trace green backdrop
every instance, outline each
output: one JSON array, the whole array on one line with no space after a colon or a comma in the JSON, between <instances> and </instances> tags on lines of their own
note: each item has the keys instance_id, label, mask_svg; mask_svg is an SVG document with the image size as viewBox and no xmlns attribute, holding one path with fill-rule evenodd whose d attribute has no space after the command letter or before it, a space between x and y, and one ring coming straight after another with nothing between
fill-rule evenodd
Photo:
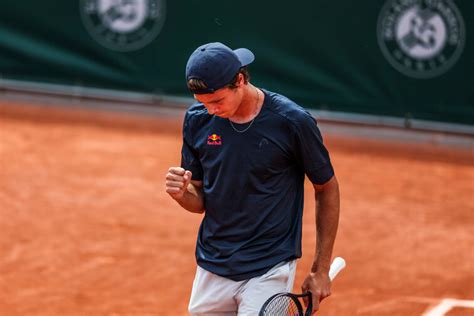
<instances>
[{"instance_id":1,"label":"green backdrop","mask_svg":"<svg viewBox=\"0 0 474 316\"><path fill-rule=\"evenodd\" d=\"M282 93L309 108L410 118L466 124L474 124L474 1L431 0L353 1L348 0L288 1L258 1L242 0L238 2L210 0L165 1L151 0L116 0L117 4L137 3L154 9L155 16L148 19L142 31L110 33L100 22L99 10L115 2L111 0L70 0L66 1L2 0L0 15L0 76L7 79L128 91L179 96L189 96L184 83L184 69L187 58L194 48L206 42L221 41L233 48L246 47L255 52L256 60L250 67L253 82L262 87ZM457 32L449 28L450 24L462 27L457 60L441 74L430 78L416 78L396 69L384 54L379 40L380 26L410 18L410 10L418 4L422 9L430 6L444 22L446 32ZM140 48L118 50L107 46L107 41L128 41L127 36L143 37L145 31L155 32L149 43ZM127 18L111 10L111 17ZM426 18L428 10L416 15ZM97 27L96 33L90 29L95 23ZM452 20L453 16L459 20L460 15L462 22Z\"/></svg>"}]
</instances>

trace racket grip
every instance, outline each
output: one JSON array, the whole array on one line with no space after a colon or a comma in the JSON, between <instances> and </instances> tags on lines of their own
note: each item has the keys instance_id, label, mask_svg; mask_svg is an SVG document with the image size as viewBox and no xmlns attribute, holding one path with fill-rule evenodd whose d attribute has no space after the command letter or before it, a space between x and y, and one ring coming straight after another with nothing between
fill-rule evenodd
<instances>
[{"instance_id":1,"label":"racket grip","mask_svg":"<svg viewBox=\"0 0 474 316\"><path fill-rule=\"evenodd\" d=\"M336 257L333 261L330 267L329 274L329 276L331 280L332 281L337 275L346 265L346 263L344 259L340 257Z\"/></svg>"}]
</instances>

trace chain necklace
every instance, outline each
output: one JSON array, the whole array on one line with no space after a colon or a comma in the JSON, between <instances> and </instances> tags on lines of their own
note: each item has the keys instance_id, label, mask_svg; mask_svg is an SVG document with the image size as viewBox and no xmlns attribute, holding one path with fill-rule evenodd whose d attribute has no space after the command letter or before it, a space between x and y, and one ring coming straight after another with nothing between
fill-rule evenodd
<instances>
[{"instance_id":1,"label":"chain necklace","mask_svg":"<svg viewBox=\"0 0 474 316\"><path fill-rule=\"evenodd\" d=\"M239 133L243 133L247 131L252 125L258 115L251 120L251 121L247 127L242 130L237 129L233 124L231 120L229 118L228 120L233 130ZM256 103L258 109L259 99L259 95L258 90L255 86L255 90L257 94L257 101Z\"/></svg>"}]
</instances>

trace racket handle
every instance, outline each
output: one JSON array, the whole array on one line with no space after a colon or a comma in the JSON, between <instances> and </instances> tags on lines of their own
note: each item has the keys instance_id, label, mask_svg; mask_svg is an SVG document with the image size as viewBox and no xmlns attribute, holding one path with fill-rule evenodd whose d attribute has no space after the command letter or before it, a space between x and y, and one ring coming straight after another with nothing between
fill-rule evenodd
<instances>
[{"instance_id":1,"label":"racket handle","mask_svg":"<svg viewBox=\"0 0 474 316\"><path fill-rule=\"evenodd\" d=\"M330 267L329 274L329 276L331 280L332 281L337 275L346 265L346 263L344 259L340 257L336 257L333 261Z\"/></svg>"}]
</instances>

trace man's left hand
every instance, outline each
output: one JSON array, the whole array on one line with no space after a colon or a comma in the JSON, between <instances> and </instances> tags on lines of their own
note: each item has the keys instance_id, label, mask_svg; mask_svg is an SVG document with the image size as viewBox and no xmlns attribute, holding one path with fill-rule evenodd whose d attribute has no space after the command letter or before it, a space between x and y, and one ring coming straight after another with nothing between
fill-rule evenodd
<instances>
[{"instance_id":1,"label":"man's left hand","mask_svg":"<svg viewBox=\"0 0 474 316\"><path fill-rule=\"evenodd\" d=\"M324 273L316 272L315 273L311 272L306 278L303 283L301 288L303 293L310 291L312 294L312 314L316 313L319 309L319 303L325 298L331 295L331 282L328 273ZM308 304L308 298L305 298L304 300L306 307Z\"/></svg>"}]
</instances>

